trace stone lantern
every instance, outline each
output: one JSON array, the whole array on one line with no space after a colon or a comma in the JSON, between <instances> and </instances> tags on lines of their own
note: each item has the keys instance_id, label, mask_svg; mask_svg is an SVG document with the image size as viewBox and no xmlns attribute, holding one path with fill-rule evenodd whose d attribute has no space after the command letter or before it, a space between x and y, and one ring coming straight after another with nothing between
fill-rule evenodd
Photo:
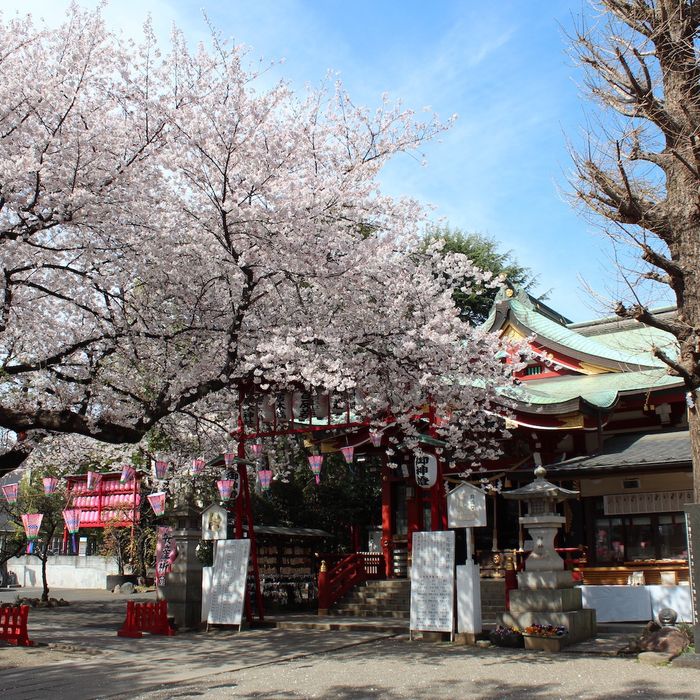
<instances>
[{"instance_id":1,"label":"stone lantern","mask_svg":"<svg viewBox=\"0 0 700 700\"><path fill-rule=\"evenodd\" d=\"M502 493L505 498L524 501L528 509L527 514L518 520L528 531L533 543L533 549L525 563L525 570L517 574L518 590L510 591L510 610L499 617L499 623L523 629L535 624L563 625L567 630L566 643L574 643L592 637L596 631L596 610L583 608L581 590L575 587L571 572L564 570L564 561L557 553L554 546L554 539L565 518L557 513L556 507L558 503L578 496L578 492L560 487L546 480L546 470L540 466L535 469L535 480L522 488Z\"/></svg>"},{"instance_id":2,"label":"stone lantern","mask_svg":"<svg viewBox=\"0 0 700 700\"><path fill-rule=\"evenodd\" d=\"M554 542L558 529L565 523L565 518L557 513L556 507L558 503L578 496L578 491L565 489L545 480L546 470L540 466L535 469L535 480L524 487L503 493L503 498L524 501L529 512L518 520L529 532L534 547L525 564L525 572L518 573L518 585L520 589L559 588L573 587L573 580L569 572L564 572L564 560L555 552Z\"/></svg>"}]
</instances>

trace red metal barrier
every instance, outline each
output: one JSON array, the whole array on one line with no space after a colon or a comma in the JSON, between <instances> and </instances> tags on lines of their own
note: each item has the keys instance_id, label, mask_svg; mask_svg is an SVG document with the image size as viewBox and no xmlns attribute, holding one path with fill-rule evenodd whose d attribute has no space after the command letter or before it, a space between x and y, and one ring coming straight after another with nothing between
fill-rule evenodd
<instances>
[{"instance_id":1,"label":"red metal barrier","mask_svg":"<svg viewBox=\"0 0 700 700\"><path fill-rule=\"evenodd\" d=\"M127 604L126 617L123 627L118 631L117 636L133 638L142 638L142 632L147 632L152 634L172 636L176 633L170 626L167 616L167 601L161 601L154 603L138 603L129 600Z\"/></svg>"},{"instance_id":2,"label":"red metal barrier","mask_svg":"<svg viewBox=\"0 0 700 700\"><path fill-rule=\"evenodd\" d=\"M378 579L383 578L383 555L379 553L355 553L347 556L329 571L324 560L321 564L318 581L319 595L319 615L327 614L329 608L340 598L353 587L360 584L369 579Z\"/></svg>"},{"instance_id":3,"label":"red metal barrier","mask_svg":"<svg viewBox=\"0 0 700 700\"><path fill-rule=\"evenodd\" d=\"M13 645L20 646L33 646L34 642L28 639L27 625L29 608L26 604L21 606L4 606L0 607L0 639L4 640Z\"/></svg>"}]
</instances>

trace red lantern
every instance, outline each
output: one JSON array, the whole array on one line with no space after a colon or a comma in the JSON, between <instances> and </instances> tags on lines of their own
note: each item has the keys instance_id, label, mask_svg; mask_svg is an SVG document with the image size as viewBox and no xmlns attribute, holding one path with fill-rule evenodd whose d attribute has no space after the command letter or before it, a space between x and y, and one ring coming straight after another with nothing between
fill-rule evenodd
<instances>
[{"instance_id":1,"label":"red lantern","mask_svg":"<svg viewBox=\"0 0 700 700\"><path fill-rule=\"evenodd\" d=\"M311 455L308 459L312 471L315 477L316 483L319 484L320 482L320 476L323 460L323 455Z\"/></svg>"},{"instance_id":2,"label":"red lantern","mask_svg":"<svg viewBox=\"0 0 700 700\"><path fill-rule=\"evenodd\" d=\"M271 469L262 469L258 471L258 476L262 492L263 491L267 491L269 488L273 473Z\"/></svg>"},{"instance_id":3,"label":"red lantern","mask_svg":"<svg viewBox=\"0 0 700 700\"><path fill-rule=\"evenodd\" d=\"M238 495L238 491L237 487L238 481L237 479L223 479L216 482L220 494L221 500L225 501L230 500L233 496L234 500Z\"/></svg>"},{"instance_id":4,"label":"red lantern","mask_svg":"<svg viewBox=\"0 0 700 700\"><path fill-rule=\"evenodd\" d=\"M165 506L166 492L155 492L148 495L147 498L156 516L161 516L165 512Z\"/></svg>"},{"instance_id":5,"label":"red lantern","mask_svg":"<svg viewBox=\"0 0 700 700\"><path fill-rule=\"evenodd\" d=\"M21 516L24 529L27 539L31 541L37 539L43 518L43 514L22 514Z\"/></svg>"},{"instance_id":6,"label":"red lantern","mask_svg":"<svg viewBox=\"0 0 700 700\"><path fill-rule=\"evenodd\" d=\"M93 471L87 471L87 490L93 490L98 487L102 480L102 475Z\"/></svg>"},{"instance_id":7,"label":"red lantern","mask_svg":"<svg viewBox=\"0 0 700 700\"><path fill-rule=\"evenodd\" d=\"M192 475L196 476L202 474L206 466L205 460L201 458L197 458L192 461L192 465L191 472L192 470Z\"/></svg>"},{"instance_id":8,"label":"red lantern","mask_svg":"<svg viewBox=\"0 0 700 700\"><path fill-rule=\"evenodd\" d=\"M120 480L120 484L124 484L134 479L135 473L135 469L130 465L126 464L122 466L122 470Z\"/></svg>"},{"instance_id":9,"label":"red lantern","mask_svg":"<svg viewBox=\"0 0 700 700\"><path fill-rule=\"evenodd\" d=\"M158 480L164 480L166 477L169 465L167 461L163 460L155 460L154 465L155 478Z\"/></svg>"},{"instance_id":10,"label":"red lantern","mask_svg":"<svg viewBox=\"0 0 700 700\"><path fill-rule=\"evenodd\" d=\"M71 535L73 552L77 554L77 546L75 534L78 532L80 526L81 514L81 509L67 509L62 511L63 518L66 525L66 528Z\"/></svg>"},{"instance_id":11,"label":"red lantern","mask_svg":"<svg viewBox=\"0 0 700 700\"><path fill-rule=\"evenodd\" d=\"M59 480L58 478L54 477L43 477L42 480L45 495L51 495L55 493Z\"/></svg>"},{"instance_id":12,"label":"red lantern","mask_svg":"<svg viewBox=\"0 0 700 700\"><path fill-rule=\"evenodd\" d=\"M224 462L226 467L229 468L234 465L236 457L236 453L232 451L228 451L224 453Z\"/></svg>"},{"instance_id":13,"label":"red lantern","mask_svg":"<svg viewBox=\"0 0 700 700\"><path fill-rule=\"evenodd\" d=\"M256 443L252 443L251 446L251 450L254 456L256 457L260 457L263 451L263 444L258 442Z\"/></svg>"},{"instance_id":14,"label":"red lantern","mask_svg":"<svg viewBox=\"0 0 700 700\"><path fill-rule=\"evenodd\" d=\"M341 447L341 451L345 460L347 464L352 464L354 456L354 446L348 446L344 447Z\"/></svg>"},{"instance_id":15,"label":"red lantern","mask_svg":"<svg viewBox=\"0 0 700 700\"><path fill-rule=\"evenodd\" d=\"M11 484L3 485L2 488L3 494L8 503L12 504L16 503L18 496L18 491L19 483L13 483Z\"/></svg>"}]
</instances>

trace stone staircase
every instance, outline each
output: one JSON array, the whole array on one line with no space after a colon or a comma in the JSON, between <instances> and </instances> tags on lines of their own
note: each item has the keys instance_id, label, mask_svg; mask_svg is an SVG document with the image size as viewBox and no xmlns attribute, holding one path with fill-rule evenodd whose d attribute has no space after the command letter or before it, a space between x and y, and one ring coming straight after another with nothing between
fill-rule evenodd
<instances>
[{"instance_id":1,"label":"stone staircase","mask_svg":"<svg viewBox=\"0 0 700 700\"><path fill-rule=\"evenodd\" d=\"M351 590L330 609L329 614L340 616L369 617L381 617L402 620L408 620L410 607L410 581L406 579L390 579L388 580L371 580Z\"/></svg>"},{"instance_id":2,"label":"stone staircase","mask_svg":"<svg viewBox=\"0 0 700 700\"><path fill-rule=\"evenodd\" d=\"M389 580L370 580L350 591L329 610L330 615L353 617L375 617L392 618L398 620L410 620L410 579L391 579ZM482 621L485 625L495 625L497 616L505 611L505 579L481 579Z\"/></svg>"}]
</instances>

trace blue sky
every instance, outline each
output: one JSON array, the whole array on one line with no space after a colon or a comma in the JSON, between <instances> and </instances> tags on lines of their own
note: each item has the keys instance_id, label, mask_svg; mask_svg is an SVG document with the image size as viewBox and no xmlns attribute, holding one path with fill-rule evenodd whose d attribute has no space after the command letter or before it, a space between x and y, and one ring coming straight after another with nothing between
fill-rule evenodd
<instances>
[{"instance_id":1,"label":"blue sky","mask_svg":"<svg viewBox=\"0 0 700 700\"><path fill-rule=\"evenodd\" d=\"M578 142L591 109L577 89L582 77L567 54L566 31L582 11L591 13L585 0L557 0L553 2L438 0L432 2L375 0L112 0L105 13L111 25L119 25L128 34L137 35L148 11L152 14L158 34L165 39L174 21L195 41L207 37L202 7L216 28L251 48L251 56L282 62L270 76L284 78L297 87L321 82L329 70L337 73L356 102L374 107L384 92L418 111L428 106L445 119L456 113L459 120L441 140L425 147L426 166L408 156L397 159L382 175L383 188L392 195L408 194L435 206L435 218L442 217L452 226L488 234L540 276L536 294L551 290L548 303L574 320L586 320L607 311L583 289L581 278L604 296L614 296L618 286L609 245L597 228L572 209L564 196L571 167L566 141ZM5 12L29 11L53 24L61 19L69 0L1 0ZM96 0L83 0L82 5L95 6Z\"/></svg>"}]
</instances>

